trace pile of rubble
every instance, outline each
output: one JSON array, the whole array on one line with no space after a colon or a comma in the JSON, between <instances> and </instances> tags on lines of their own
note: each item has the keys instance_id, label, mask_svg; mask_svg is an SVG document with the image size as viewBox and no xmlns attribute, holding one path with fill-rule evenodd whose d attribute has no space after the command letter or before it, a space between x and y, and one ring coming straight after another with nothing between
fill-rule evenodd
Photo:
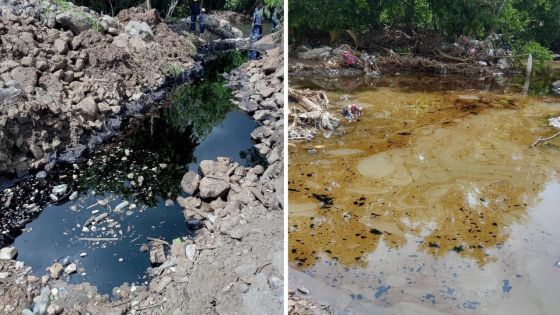
<instances>
[{"instance_id":1,"label":"pile of rubble","mask_svg":"<svg viewBox=\"0 0 560 315\"><path fill-rule=\"evenodd\" d=\"M148 286L123 285L113 290L113 301L99 294L87 283L72 285L56 278L66 273L76 272L76 266L54 263L43 277L34 276L30 268L15 260L17 251L5 248L0 255L0 313L70 314L75 313L108 314L140 313L145 314L235 314L281 314L283 310L283 168L283 62L282 49L275 37L266 37L269 48L261 60L249 61L228 75L230 87L234 90L239 108L253 115L260 124L251 135L256 142L255 147L266 159L265 163L247 168L225 157L199 162L199 170L186 172L180 184L186 195L176 198L177 203L183 207L187 224L199 226L195 236L175 239L171 244L152 240L150 257L155 266L148 270L151 278ZM93 214L91 220L108 221L102 212Z\"/></svg>"},{"instance_id":2,"label":"pile of rubble","mask_svg":"<svg viewBox=\"0 0 560 315\"><path fill-rule=\"evenodd\" d=\"M275 169L276 174L282 174L282 170L283 134L284 123L283 118L283 83L284 79L283 66L283 47L278 38L283 33L280 32L266 36L254 44L258 47L264 51L263 59L249 61L231 73L228 78L229 82L228 86L234 91L235 102L241 110L249 114L262 125L252 132L251 136L258 143L254 146L260 154L265 155L270 168Z\"/></svg>"},{"instance_id":3,"label":"pile of rubble","mask_svg":"<svg viewBox=\"0 0 560 315\"><path fill-rule=\"evenodd\" d=\"M0 174L15 174L22 177L30 170L49 169L56 160L73 161L84 152L114 134L121 126L122 118L138 111L149 103L162 98L161 90L171 82L180 79L185 81L200 75L202 68L192 60L197 48L189 41L172 31L162 22L155 10L130 14L125 11L119 14L125 21L108 16L102 16L84 7L77 7L68 2L29 0L10 0L0 4L1 15L0 24Z\"/></svg>"},{"instance_id":4,"label":"pile of rubble","mask_svg":"<svg viewBox=\"0 0 560 315\"><path fill-rule=\"evenodd\" d=\"M328 307L321 305L302 296L293 291L289 291L288 314L293 315L326 315L335 314Z\"/></svg>"}]
</instances>

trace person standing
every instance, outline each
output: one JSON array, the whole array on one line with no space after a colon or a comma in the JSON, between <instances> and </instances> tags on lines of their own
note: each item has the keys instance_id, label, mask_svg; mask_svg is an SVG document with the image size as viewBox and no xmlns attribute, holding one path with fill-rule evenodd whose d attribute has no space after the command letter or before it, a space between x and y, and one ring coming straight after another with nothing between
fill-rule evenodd
<instances>
[{"instance_id":1,"label":"person standing","mask_svg":"<svg viewBox=\"0 0 560 315\"><path fill-rule=\"evenodd\" d=\"M197 18L200 12L199 3L198 5L198 0L193 0L190 7L191 20L190 29L192 32L196 31L196 26Z\"/></svg>"},{"instance_id":2,"label":"person standing","mask_svg":"<svg viewBox=\"0 0 560 315\"><path fill-rule=\"evenodd\" d=\"M204 34L205 30L205 13L206 11L204 7L203 9L202 7L201 12L198 18L199 26L199 32L200 34Z\"/></svg>"},{"instance_id":3,"label":"person standing","mask_svg":"<svg viewBox=\"0 0 560 315\"><path fill-rule=\"evenodd\" d=\"M253 33L257 40L261 38L262 34L262 18L261 5L258 5L253 16L253 22L252 33Z\"/></svg>"},{"instance_id":4,"label":"person standing","mask_svg":"<svg viewBox=\"0 0 560 315\"><path fill-rule=\"evenodd\" d=\"M279 27L279 20L277 14L277 8L275 7L273 11L272 20L272 28L271 33L277 31Z\"/></svg>"}]
</instances>

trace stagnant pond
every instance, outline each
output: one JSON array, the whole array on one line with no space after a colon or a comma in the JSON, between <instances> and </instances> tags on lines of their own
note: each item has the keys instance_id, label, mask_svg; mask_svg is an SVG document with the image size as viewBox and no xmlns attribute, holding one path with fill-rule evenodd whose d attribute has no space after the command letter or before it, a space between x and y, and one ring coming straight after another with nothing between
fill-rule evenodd
<instances>
[{"instance_id":1,"label":"stagnant pond","mask_svg":"<svg viewBox=\"0 0 560 315\"><path fill-rule=\"evenodd\" d=\"M364 107L364 115L355 123L344 122L328 139L319 135L311 142L292 143L289 147L289 237L290 287L305 287L321 302L330 306L339 314L554 314L559 310L560 252L560 138L531 148L535 139L552 135L558 131L547 123L549 118L560 116L560 97L546 96L549 78L537 78L534 86L524 87L524 78L481 79L477 78L403 75L363 81L354 79L297 81L292 84L299 87L327 88L335 111L352 102Z\"/></svg>"},{"instance_id":2,"label":"stagnant pond","mask_svg":"<svg viewBox=\"0 0 560 315\"><path fill-rule=\"evenodd\" d=\"M172 91L168 99L145 115L131 119L126 130L116 139L92 154L83 162L58 168L49 174L47 181L55 185L66 185L64 195L76 191L75 195L61 204L50 202L35 220L29 224L13 243L19 251L17 259L32 267L36 274L43 275L46 269L56 261L77 264L79 272L62 278L72 283L87 282L97 286L99 293L111 293L113 288L125 282L144 285L148 280L147 270L150 266L149 253L140 251L141 244L148 244L148 237L161 239L171 243L175 238L192 236L197 226L196 222L185 222L181 207L172 201L180 194L180 179L188 169L197 170L199 161L225 155L243 165L252 165L259 161L252 148L250 133L257 125L252 118L236 110L230 100L231 96L218 74L230 70L243 60L242 53L222 56L207 65L205 79L193 85L180 87ZM51 187L45 188L45 180L26 180L11 189L37 190L32 196L50 195ZM107 212L108 217L95 224L90 224L87 220ZM28 203L34 200L24 200Z\"/></svg>"}]
</instances>

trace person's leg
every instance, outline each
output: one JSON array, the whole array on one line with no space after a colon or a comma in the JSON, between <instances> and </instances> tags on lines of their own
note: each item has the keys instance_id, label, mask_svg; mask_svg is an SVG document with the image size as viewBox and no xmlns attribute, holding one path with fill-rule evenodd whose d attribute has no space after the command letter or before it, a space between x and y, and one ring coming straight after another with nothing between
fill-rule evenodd
<instances>
[{"instance_id":1,"label":"person's leg","mask_svg":"<svg viewBox=\"0 0 560 315\"><path fill-rule=\"evenodd\" d=\"M190 28L193 33L196 29L196 25L197 17L196 15L191 15L191 24Z\"/></svg>"}]
</instances>

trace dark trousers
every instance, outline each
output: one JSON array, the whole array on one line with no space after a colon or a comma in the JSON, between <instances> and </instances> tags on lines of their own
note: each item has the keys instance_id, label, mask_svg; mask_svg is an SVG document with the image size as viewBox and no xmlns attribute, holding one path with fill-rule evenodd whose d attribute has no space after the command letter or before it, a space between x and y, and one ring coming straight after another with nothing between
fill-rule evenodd
<instances>
[{"instance_id":1,"label":"dark trousers","mask_svg":"<svg viewBox=\"0 0 560 315\"><path fill-rule=\"evenodd\" d=\"M262 36L262 25L253 25L252 34L258 39L260 39Z\"/></svg>"},{"instance_id":2,"label":"dark trousers","mask_svg":"<svg viewBox=\"0 0 560 315\"><path fill-rule=\"evenodd\" d=\"M200 34L203 34L205 31L205 24L201 23L199 26Z\"/></svg>"},{"instance_id":3,"label":"dark trousers","mask_svg":"<svg viewBox=\"0 0 560 315\"><path fill-rule=\"evenodd\" d=\"M194 32L196 29L196 27L197 15L191 15L191 19L190 30Z\"/></svg>"}]
</instances>

